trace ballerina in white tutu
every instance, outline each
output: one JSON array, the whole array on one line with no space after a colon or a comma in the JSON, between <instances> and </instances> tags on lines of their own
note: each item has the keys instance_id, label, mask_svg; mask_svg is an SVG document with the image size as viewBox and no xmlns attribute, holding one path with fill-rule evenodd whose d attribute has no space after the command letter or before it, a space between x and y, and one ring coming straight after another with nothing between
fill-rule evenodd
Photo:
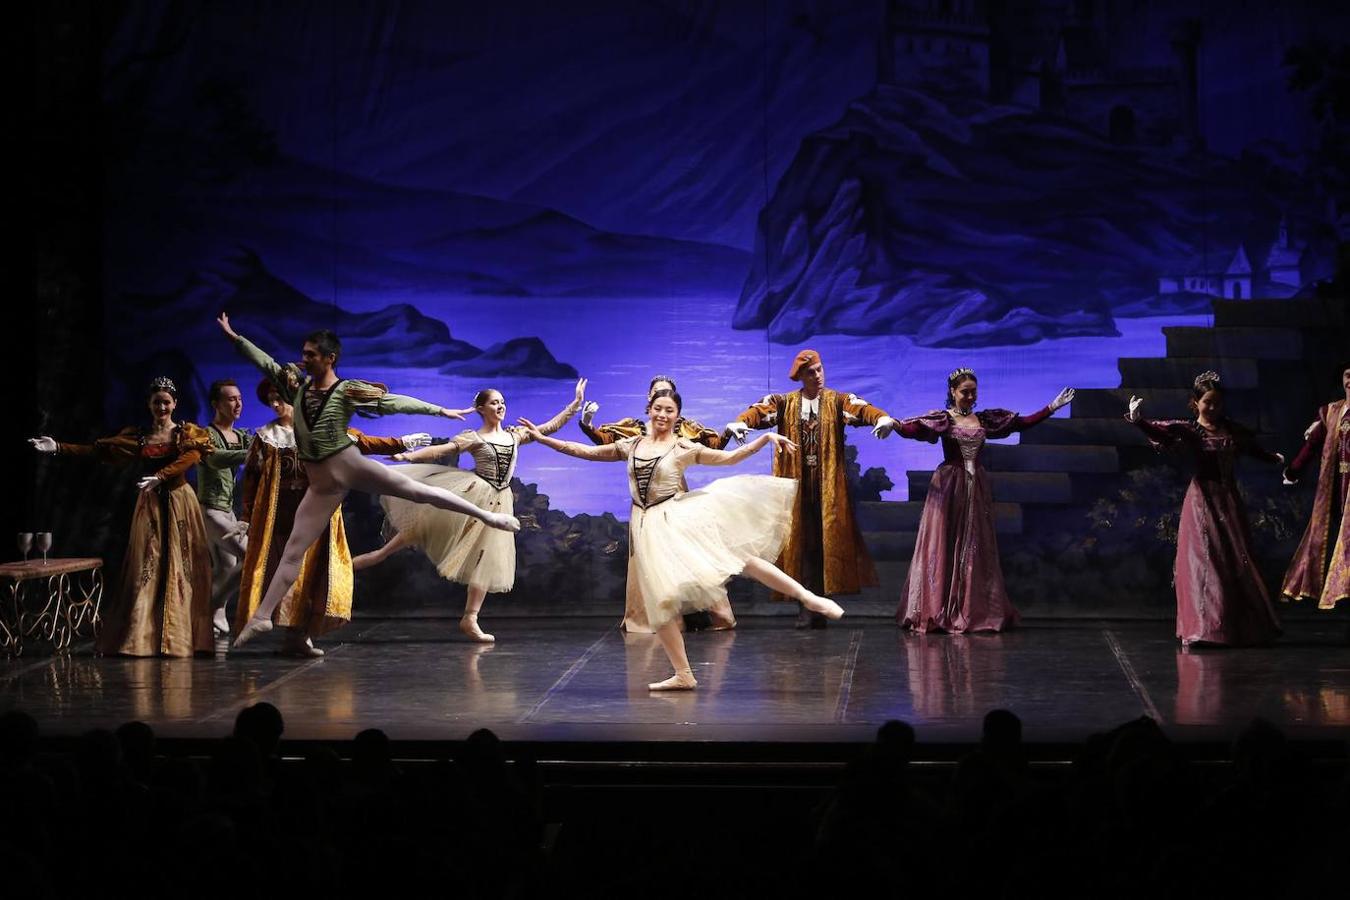
<instances>
[{"instance_id":1,"label":"ballerina in white tutu","mask_svg":"<svg viewBox=\"0 0 1350 900\"><path fill-rule=\"evenodd\" d=\"M829 618L839 619L844 610L828 598L817 596L769 562L777 557L788 534L797 487L796 480L769 476L745 475L723 478L697 491L682 490L683 471L692 464L731 465L740 462L772 442L779 452L796 452L796 445L781 435L769 431L735 451L712 450L676 436L673 431L683 405L679 394L668 389L654 392L649 408L650 424L647 435L637 435L602 446L590 446L550 438L526 418L519 420L535 441L570 456L597 461L625 461L632 500L629 540L634 564L629 574L639 580L647 616L676 672L671 678L647 685L651 691L692 690L697 684L685 652L679 617L683 613L709 608L723 596L721 586L734 575L743 574Z\"/></svg>"},{"instance_id":2,"label":"ballerina in white tutu","mask_svg":"<svg viewBox=\"0 0 1350 900\"><path fill-rule=\"evenodd\" d=\"M475 642L492 643L496 637L481 630L477 620L487 593L507 593L514 585L516 558L514 533L487 527L480 519L387 495L380 498L389 523L398 533L381 548L353 559L353 570L360 570L379 563L404 547L417 547L433 562L444 579L467 585L467 598L459 629ZM513 496L510 485L516 466L519 447L533 439L523 426L503 426L507 404L500 391L485 388L474 397L474 409L482 419L481 428L464 430L448 443L394 455L393 459L420 464L401 467L397 470L420 483L444 489L493 514L513 516ZM584 378L577 381L574 400L538 430L548 435L560 429L584 405L586 382ZM468 452L475 462L472 470L435 463L460 452Z\"/></svg>"}]
</instances>

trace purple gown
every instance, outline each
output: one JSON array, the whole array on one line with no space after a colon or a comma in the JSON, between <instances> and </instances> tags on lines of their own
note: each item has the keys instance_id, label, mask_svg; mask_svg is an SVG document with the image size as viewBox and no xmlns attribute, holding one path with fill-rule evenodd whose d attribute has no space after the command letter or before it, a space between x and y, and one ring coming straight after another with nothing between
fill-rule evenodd
<instances>
[{"instance_id":1,"label":"purple gown","mask_svg":"<svg viewBox=\"0 0 1350 900\"><path fill-rule=\"evenodd\" d=\"M978 411L979 427L959 427L945 410L902 421L896 431L904 437L941 443L945 459L932 475L919 527L914 554L896 616L899 626L919 632L1001 631L1017 624L1018 614L1007 596L997 544L991 486L979 457L986 440L1001 438L1045 420L1052 413L1047 407L1027 417L1002 409Z\"/></svg>"},{"instance_id":2,"label":"purple gown","mask_svg":"<svg viewBox=\"0 0 1350 900\"><path fill-rule=\"evenodd\" d=\"M1177 607L1177 636L1185 646L1197 643L1243 646L1270 643L1281 631L1278 618L1251 553L1251 537L1246 512L1233 473L1238 454L1243 453L1265 461L1277 462L1278 456L1259 447L1248 430L1230 422L1221 429L1212 432L1193 420L1139 421L1135 422L1156 448L1177 448L1186 451L1193 461L1195 471L1184 499L1179 522L1174 578Z\"/></svg>"}]
</instances>

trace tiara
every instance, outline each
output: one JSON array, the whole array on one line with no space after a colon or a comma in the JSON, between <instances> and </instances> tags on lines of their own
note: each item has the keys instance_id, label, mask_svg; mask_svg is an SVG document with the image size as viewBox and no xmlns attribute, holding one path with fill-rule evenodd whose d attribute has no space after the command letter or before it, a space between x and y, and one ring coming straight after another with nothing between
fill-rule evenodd
<instances>
[{"instance_id":1,"label":"tiara","mask_svg":"<svg viewBox=\"0 0 1350 900\"><path fill-rule=\"evenodd\" d=\"M969 376L974 378L975 372L971 369L966 367L962 367L951 372L948 377L948 381L951 382L961 377Z\"/></svg>"},{"instance_id":2,"label":"tiara","mask_svg":"<svg viewBox=\"0 0 1350 900\"><path fill-rule=\"evenodd\" d=\"M1211 370L1207 370L1196 377L1193 383L1194 389L1199 389L1202 384L1219 384L1221 379L1218 373Z\"/></svg>"},{"instance_id":3,"label":"tiara","mask_svg":"<svg viewBox=\"0 0 1350 900\"><path fill-rule=\"evenodd\" d=\"M152 393L161 391L165 391L176 397L178 392L175 384L172 379L166 376L160 376L153 379L150 383L150 388Z\"/></svg>"}]
</instances>

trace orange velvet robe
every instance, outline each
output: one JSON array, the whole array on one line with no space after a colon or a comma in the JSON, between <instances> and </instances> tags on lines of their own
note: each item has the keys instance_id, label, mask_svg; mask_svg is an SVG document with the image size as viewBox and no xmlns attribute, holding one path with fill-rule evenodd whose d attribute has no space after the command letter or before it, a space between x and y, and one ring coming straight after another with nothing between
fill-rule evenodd
<instances>
[{"instance_id":1,"label":"orange velvet robe","mask_svg":"<svg viewBox=\"0 0 1350 900\"><path fill-rule=\"evenodd\" d=\"M818 443L818 481L802 482L806 453L774 454L773 475L797 479L803 486L798 492L791 532L777 566L815 591L829 595L852 594L877 583L876 571L857 523L846 481L844 426L874 425L888 414L854 395L824 388L820 393ZM802 447L801 419L802 395L798 392L770 395L748 408L737 419L753 429L773 428ZM808 553L820 553L821 584L813 585L805 582ZM805 547L804 532L819 533L822 546L818 548ZM818 528L804 528L807 517L818 521Z\"/></svg>"},{"instance_id":2,"label":"orange velvet robe","mask_svg":"<svg viewBox=\"0 0 1350 900\"><path fill-rule=\"evenodd\" d=\"M128 531L128 542L115 601L104 620L96 645L100 653L133 656L191 657L193 653L213 651L210 554L203 516L193 488L185 481L185 473L213 450L208 431L188 422L181 424L166 445L145 444L141 428L127 427L113 437L98 439L93 445L57 444L60 455L87 457L106 463L136 467L139 475L157 474L162 483L153 490L139 492Z\"/></svg>"}]
</instances>

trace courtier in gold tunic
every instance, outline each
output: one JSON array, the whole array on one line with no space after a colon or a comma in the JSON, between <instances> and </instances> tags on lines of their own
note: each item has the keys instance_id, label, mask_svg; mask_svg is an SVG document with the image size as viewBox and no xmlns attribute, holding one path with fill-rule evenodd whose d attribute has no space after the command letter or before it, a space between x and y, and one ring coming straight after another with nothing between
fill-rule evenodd
<instances>
[{"instance_id":1,"label":"courtier in gold tunic","mask_svg":"<svg viewBox=\"0 0 1350 900\"><path fill-rule=\"evenodd\" d=\"M584 404L579 424L582 431L597 445L608 445L624 439L646 435L649 429L646 414L641 418L631 417L596 427L592 423L592 418L599 407L594 401ZM647 620L645 604L640 592L640 583L632 571L632 559L630 555L629 573L626 581L627 589L622 627L630 633L653 633L653 628ZM725 432L720 434L694 420L680 416L675 423L674 432L678 438L712 449L723 449L727 436ZM737 624L728 598L724 596L705 611L713 631L729 630ZM651 401L658 390L678 391L673 378L667 375L656 375L649 384L648 403L644 413L649 414Z\"/></svg>"},{"instance_id":2,"label":"courtier in gold tunic","mask_svg":"<svg viewBox=\"0 0 1350 900\"><path fill-rule=\"evenodd\" d=\"M487 528L481 521L464 515L390 497L380 499L389 522L398 533L379 550L357 557L353 566L358 570L382 561L400 548L413 545L422 550L444 578L468 586L466 603L459 627L474 642L492 643L495 636L482 631L477 620L487 593L508 593L514 585L516 559L514 536L508 532ZM420 464L399 469L414 480L453 491L478 506L500 514L514 514L514 498L511 487L521 446L532 440L522 427L502 427L507 408L504 396L495 389L483 389L474 397L474 408L483 420L480 429L463 431L449 443L397 455L396 459ZM557 431L580 409L584 401L585 379L578 380L573 401L539 429L547 435ZM472 471L434 462L463 452L471 454L474 464Z\"/></svg>"},{"instance_id":3,"label":"courtier in gold tunic","mask_svg":"<svg viewBox=\"0 0 1350 900\"><path fill-rule=\"evenodd\" d=\"M211 557L204 520L195 492L183 476L213 448L207 432L194 424L173 422L179 392L171 379L160 377L151 382L147 397L153 424L148 428L130 427L90 445L59 443L46 436L29 441L41 452L94 459L104 463L131 466L140 474L137 500L128 532L128 543L116 599L96 643L100 654L185 657L213 650Z\"/></svg>"},{"instance_id":4,"label":"courtier in gold tunic","mask_svg":"<svg viewBox=\"0 0 1350 900\"><path fill-rule=\"evenodd\" d=\"M807 349L795 356L788 377L802 383L800 391L769 395L740 414L726 429L741 440L749 429L772 428L798 445L800 453L775 455L773 474L799 481L790 536L777 565L813 592L830 595L853 594L877 583L875 569L858 526L846 482L844 426L873 426L873 435L884 439L896 424L882 409L872 406L855 395L825 388L825 369L817 351ZM824 618L801 615L797 626L824 626Z\"/></svg>"},{"instance_id":5,"label":"courtier in gold tunic","mask_svg":"<svg viewBox=\"0 0 1350 900\"><path fill-rule=\"evenodd\" d=\"M1350 596L1350 521L1345 513L1350 501L1350 360L1339 372L1345 397L1320 408L1316 420L1305 433L1305 443L1285 472L1285 484L1297 483L1315 458L1320 462L1312 513L1306 531L1283 580L1281 592L1285 599L1317 599L1319 608L1328 609Z\"/></svg>"},{"instance_id":6,"label":"courtier in gold tunic","mask_svg":"<svg viewBox=\"0 0 1350 900\"><path fill-rule=\"evenodd\" d=\"M515 517L490 513L445 490L419 483L356 452L347 429L354 414L370 417L396 413L434 415L462 419L465 413L388 392L383 384L338 378L335 368L342 346L336 335L324 328L309 335L302 348L303 366L281 364L232 330L227 316L222 313L217 322L241 353L264 373L296 409L295 434L297 457L306 464L309 486L297 509L291 534L261 604L235 639L235 648L272 629L272 616L297 577L306 551L321 535L350 489L381 495L391 495L462 512L484 520L489 526L514 531L520 528Z\"/></svg>"},{"instance_id":7,"label":"courtier in gold tunic","mask_svg":"<svg viewBox=\"0 0 1350 900\"><path fill-rule=\"evenodd\" d=\"M293 409L270 380L265 378L258 387L258 399L277 415L273 421L258 430L248 450L240 492L243 500L243 521L247 523L250 536L243 559L238 605L235 614L236 629L242 630L258 607L293 529L294 517L309 486L306 467L298 458L293 425ZM295 584L274 613L273 623L288 630L284 653L315 658L324 652L313 645L313 639L350 621L353 601L353 570L341 508L334 510L322 535L306 549ZM348 432L361 454L390 456L430 439L428 435L409 435L399 438L372 437L350 428Z\"/></svg>"}]
</instances>

